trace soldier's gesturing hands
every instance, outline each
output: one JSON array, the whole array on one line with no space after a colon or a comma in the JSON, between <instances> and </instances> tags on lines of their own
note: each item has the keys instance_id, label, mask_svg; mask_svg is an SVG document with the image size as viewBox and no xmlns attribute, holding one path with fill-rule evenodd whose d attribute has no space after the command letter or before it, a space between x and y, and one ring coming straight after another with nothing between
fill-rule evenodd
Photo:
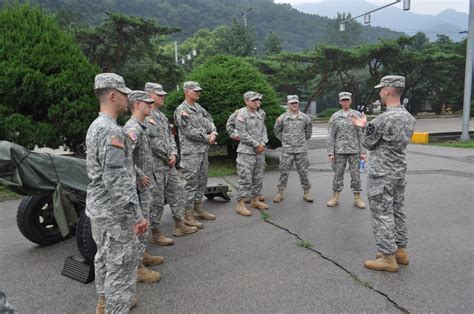
<instances>
[{"instance_id":1,"label":"soldier's gesturing hands","mask_svg":"<svg viewBox=\"0 0 474 314\"><path fill-rule=\"evenodd\" d=\"M352 115L352 121L353 125L360 127L365 127L367 124L367 119L364 113L362 113L361 117L358 117L354 115Z\"/></svg>"}]
</instances>

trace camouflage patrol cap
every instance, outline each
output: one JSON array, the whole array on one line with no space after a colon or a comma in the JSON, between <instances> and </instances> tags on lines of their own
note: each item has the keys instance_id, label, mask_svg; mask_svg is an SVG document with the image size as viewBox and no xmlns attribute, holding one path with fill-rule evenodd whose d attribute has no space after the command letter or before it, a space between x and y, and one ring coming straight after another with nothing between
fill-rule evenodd
<instances>
[{"instance_id":1,"label":"camouflage patrol cap","mask_svg":"<svg viewBox=\"0 0 474 314\"><path fill-rule=\"evenodd\" d=\"M203 89L201 88L199 83L194 81L187 81L183 83L183 89L185 90L202 91Z\"/></svg>"},{"instance_id":2,"label":"camouflage patrol cap","mask_svg":"<svg viewBox=\"0 0 474 314\"><path fill-rule=\"evenodd\" d=\"M287 98L287 102L289 103L293 103L298 102L299 104L299 99L297 95L288 95Z\"/></svg>"},{"instance_id":3,"label":"camouflage patrol cap","mask_svg":"<svg viewBox=\"0 0 474 314\"><path fill-rule=\"evenodd\" d=\"M152 92L158 95L164 96L162 95L167 95L168 93L164 91L163 86L157 83L147 82L145 85L144 91L148 92Z\"/></svg>"},{"instance_id":4,"label":"camouflage patrol cap","mask_svg":"<svg viewBox=\"0 0 474 314\"><path fill-rule=\"evenodd\" d=\"M132 90L127 87L126 86L123 77L114 73L102 73L95 76L94 88L95 89L93 90L110 88L115 89L123 93L128 94L132 92Z\"/></svg>"},{"instance_id":5,"label":"camouflage patrol cap","mask_svg":"<svg viewBox=\"0 0 474 314\"><path fill-rule=\"evenodd\" d=\"M253 100L257 99L262 100L263 98L262 94L257 93L252 91L249 91L244 94L244 100Z\"/></svg>"},{"instance_id":6,"label":"camouflage patrol cap","mask_svg":"<svg viewBox=\"0 0 474 314\"><path fill-rule=\"evenodd\" d=\"M389 87L405 87L405 77L403 76L389 75L384 77L383 76L378 85L374 86L374 88Z\"/></svg>"},{"instance_id":7,"label":"camouflage patrol cap","mask_svg":"<svg viewBox=\"0 0 474 314\"><path fill-rule=\"evenodd\" d=\"M352 94L349 92L340 92L339 95L339 100L350 99L348 100L352 99Z\"/></svg>"},{"instance_id":8,"label":"camouflage patrol cap","mask_svg":"<svg viewBox=\"0 0 474 314\"><path fill-rule=\"evenodd\" d=\"M147 92L138 90L133 90L128 96L128 100L131 104L132 103L136 101L141 101L149 103L153 103L154 101L153 99L148 96Z\"/></svg>"}]
</instances>

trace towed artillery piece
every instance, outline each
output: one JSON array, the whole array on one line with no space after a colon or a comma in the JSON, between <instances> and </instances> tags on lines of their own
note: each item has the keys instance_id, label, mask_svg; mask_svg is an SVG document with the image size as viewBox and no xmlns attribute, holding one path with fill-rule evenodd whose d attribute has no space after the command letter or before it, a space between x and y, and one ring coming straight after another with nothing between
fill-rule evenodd
<instances>
[{"instance_id":1,"label":"towed artillery piece","mask_svg":"<svg viewBox=\"0 0 474 314\"><path fill-rule=\"evenodd\" d=\"M79 251L86 261L93 261L96 251L96 246L91 233L90 221L85 212L85 202L89 180L86 170L86 163L84 159L68 156L31 151L19 145L6 141L0 141L0 185L6 186L10 190L23 196L17 211L17 224L20 231L27 239L41 246L46 246L54 244L75 235ZM224 185L208 186L205 194L207 198L212 199L217 196L230 200L227 194L228 187Z\"/></svg>"}]
</instances>

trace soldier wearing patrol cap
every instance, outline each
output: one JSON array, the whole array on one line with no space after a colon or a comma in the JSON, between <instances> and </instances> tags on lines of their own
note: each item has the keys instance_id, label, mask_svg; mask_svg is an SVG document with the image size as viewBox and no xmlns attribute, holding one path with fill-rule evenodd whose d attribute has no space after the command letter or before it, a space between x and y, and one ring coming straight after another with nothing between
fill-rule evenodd
<instances>
[{"instance_id":1,"label":"soldier wearing patrol cap","mask_svg":"<svg viewBox=\"0 0 474 314\"><path fill-rule=\"evenodd\" d=\"M362 209L366 206L360 197L361 187L359 164L360 159L366 160L365 150L362 146L362 133L360 129L352 125L351 116L360 116L359 112L350 108L352 101L352 94L349 92L341 92L339 95L339 102L342 108L331 116L329 123L327 146L328 156L334 172L333 187L333 195L327 203L328 208L339 204L339 197L343 187L344 172L347 164L349 164L349 170L351 177L351 188L354 194L353 205Z\"/></svg>"},{"instance_id":2,"label":"soldier wearing patrol cap","mask_svg":"<svg viewBox=\"0 0 474 314\"><path fill-rule=\"evenodd\" d=\"M353 124L363 129L363 145L371 151L368 175L368 197L373 231L378 250L375 260L366 260L364 266L370 269L384 271L396 272L400 265L407 265L409 260L406 248L408 242L406 218L404 211L405 176L407 168L405 159L406 155L406 148L414 132L415 120L407 110L401 105L400 100L405 84L405 77L401 76L390 75L382 78L379 84L374 87L380 89L379 95L387 109L368 124L365 116L359 117L353 117Z\"/></svg>"},{"instance_id":3,"label":"soldier wearing patrol cap","mask_svg":"<svg viewBox=\"0 0 474 314\"><path fill-rule=\"evenodd\" d=\"M240 109L237 109L230 115L226 123L226 131L229 137L233 140L237 142L236 146L238 147L238 143L240 140L240 136L239 136L236 128L236 124L235 124L238 113ZM261 102L258 102L258 107L257 112L258 112L262 115L265 120L266 116L266 115L264 111L261 107ZM261 193L257 196L260 202L264 202L265 201L265 197ZM251 202L250 198L245 198L245 203L251 203ZM234 145L234 143L231 144Z\"/></svg>"},{"instance_id":4,"label":"soldier wearing patrol cap","mask_svg":"<svg viewBox=\"0 0 474 314\"><path fill-rule=\"evenodd\" d=\"M240 140L237 151L238 155L237 160L237 170L239 181L236 198L238 202L236 208L236 212L243 216L251 216L251 211L245 205L245 198L251 198L251 207L263 210L269 209L268 205L259 200L263 183L263 176L265 168L265 154L264 156L265 145L268 141L267 132L265 125L265 116L258 109L262 100L262 95L253 91L249 91L244 94L244 101L247 106L239 110L235 121L237 133L239 134Z\"/></svg>"},{"instance_id":5,"label":"soldier wearing patrol cap","mask_svg":"<svg viewBox=\"0 0 474 314\"><path fill-rule=\"evenodd\" d=\"M153 189L153 198L150 219L152 234L150 242L164 246L174 244L173 239L167 237L160 231L160 224L166 199L170 207L175 223L174 236L180 236L193 233L197 231L197 227L187 226L184 220L184 184L177 171L175 166L177 159L177 149L174 137L171 132L167 118L161 110L167 93L160 84L147 82L145 86L145 90L154 101L152 110L150 116L146 118L147 133L150 139L155 174L157 181L157 188Z\"/></svg>"},{"instance_id":6,"label":"soldier wearing patrol cap","mask_svg":"<svg viewBox=\"0 0 474 314\"><path fill-rule=\"evenodd\" d=\"M297 95L287 95L287 101L289 110L278 117L274 126L274 132L276 137L281 140L283 148L280 158L280 176L278 184L278 191L273 200L274 204L280 202L284 199L284 191L286 188L289 174L294 162L299 175L301 186L304 192L303 199L308 202L313 202L314 200L310 192L311 185L308 179L308 169L309 165L307 141L312 137L312 124L309 116L299 111L299 99Z\"/></svg>"},{"instance_id":7,"label":"soldier wearing patrol cap","mask_svg":"<svg viewBox=\"0 0 474 314\"><path fill-rule=\"evenodd\" d=\"M137 236L146 232L148 227L147 220L143 217L137 193L135 173L133 163L127 147L126 135L116 120L120 114L126 112L128 96L131 90L126 87L122 77L113 73L102 73L95 77L94 91L100 103L100 109L99 116L91 123L86 136L86 147L87 151L86 164L88 176L90 180L87 191L86 206L86 213L91 222L92 235L97 246L97 252L95 256L95 282L99 299L96 310L97 313L128 313L130 307L136 304L134 289L136 281L137 249Z\"/></svg>"},{"instance_id":8,"label":"soldier wearing patrol cap","mask_svg":"<svg viewBox=\"0 0 474 314\"><path fill-rule=\"evenodd\" d=\"M209 146L216 143L218 133L211 117L209 113L197 103L200 97L202 90L198 82L188 81L183 84L185 99L177 108L174 113L174 120L179 132L179 136L181 151L181 159L180 163L185 183L185 215L184 213L185 224L203 229L203 225L194 218L205 220L215 220L216 216L204 210L202 200L207 187L208 175L208 152Z\"/></svg>"},{"instance_id":9,"label":"soldier wearing patrol cap","mask_svg":"<svg viewBox=\"0 0 474 314\"><path fill-rule=\"evenodd\" d=\"M150 115L153 100L143 91L133 91L129 95L128 100L129 108L132 114L131 118L127 121L124 127L124 131L128 135L126 139L128 145L129 153L132 157L138 181L137 184L139 198L142 210L142 214L145 219L150 220L150 210L152 198L152 191L156 186L156 179L154 174L151 149L148 137L146 133L145 118ZM138 248L138 281L147 282L156 282L160 280L160 274L145 267L163 264L163 256L151 256L146 250L148 242L148 231L138 237L139 241Z\"/></svg>"}]
</instances>

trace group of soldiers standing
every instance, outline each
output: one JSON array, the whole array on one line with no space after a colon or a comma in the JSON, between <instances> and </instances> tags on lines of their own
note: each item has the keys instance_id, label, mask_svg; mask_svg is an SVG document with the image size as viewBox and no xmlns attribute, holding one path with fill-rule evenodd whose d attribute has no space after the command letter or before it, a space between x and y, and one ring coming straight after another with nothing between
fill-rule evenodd
<instances>
[{"instance_id":1,"label":"group of soldiers standing","mask_svg":"<svg viewBox=\"0 0 474 314\"><path fill-rule=\"evenodd\" d=\"M208 181L208 150L217 140L217 130L209 113L197 103L202 90L198 82L188 81L183 86L185 100L174 111L174 122L178 129L181 152L180 171L176 169L178 150L167 119L161 110L166 94L159 83L147 82L143 91L133 91L127 88L122 77L113 73L103 73L96 76L94 90L100 104L99 115L90 126L86 137L87 159L87 171L90 181L87 192L86 212L91 222L92 234L97 246L95 261L96 286L98 295L97 313L126 313L138 303L135 294L137 281L154 282L160 280L160 274L146 267L163 263L163 257L150 255L146 250L148 244L171 245L173 240L162 233L160 227L165 201L169 204L175 222L174 237L191 234L204 227L200 220L216 220L215 216L205 210L202 201ZM406 170L404 151L413 132L414 120L399 103L404 77L390 77L381 81L381 97L387 105L388 111L368 124L364 115L350 109L351 93L341 92L339 98L342 109L330 118L328 142L328 154L334 170L333 195L326 205L330 207L338 205L346 163L349 163L355 207L366 208L360 196L361 186L358 166L360 159L366 160L364 147L373 150L369 172L369 204L371 208L374 231L379 253L375 261L366 261L366 266L373 269L395 271L398 263L407 264L406 245L406 220L403 211L404 174ZM265 123L266 114L261 107L263 95L249 90L243 97L245 106L232 114L228 119L226 129L232 139L238 141L237 158L238 187L236 193L236 212L244 217L253 214L245 205L248 201L253 209L266 210L270 208L262 194L263 177L265 168L265 148L268 138ZM298 95L288 95L288 111L276 118L274 133L282 142L280 161L280 175L273 203L283 201L289 173L294 163L298 172L305 202L314 202L308 175L309 164L307 143L312 134L312 125L309 116L299 111ZM126 112L128 107L132 115L123 128L117 122L118 115ZM394 104L398 94L398 107Z\"/></svg>"},{"instance_id":2,"label":"group of soldiers standing","mask_svg":"<svg viewBox=\"0 0 474 314\"><path fill-rule=\"evenodd\" d=\"M87 171L90 181L87 192L86 212L91 222L92 235L97 246L95 261L95 278L98 297L96 313L126 313L138 303L135 294L137 282L158 282L161 274L146 267L163 264L164 257L150 255L146 250L148 244L171 245L174 241L159 230L165 202L169 204L175 222L174 237L191 234L204 227L198 220L216 220L215 216L203 208L202 200L207 185L208 165L207 148L216 142L217 132L210 115L197 102L201 89L198 82L184 82L184 102L175 110L175 121L180 133L182 174L176 170L177 148L166 117L161 111L166 93L160 84L147 82L143 91L133 91L127 88L122 77L113 73L103 73L96 76L94 90L100 104L99 115L90 126L86 137L87 159ZM123 128L116 123L118 116L129 109L131 116Z\"/></svg>"}]
</instances>

